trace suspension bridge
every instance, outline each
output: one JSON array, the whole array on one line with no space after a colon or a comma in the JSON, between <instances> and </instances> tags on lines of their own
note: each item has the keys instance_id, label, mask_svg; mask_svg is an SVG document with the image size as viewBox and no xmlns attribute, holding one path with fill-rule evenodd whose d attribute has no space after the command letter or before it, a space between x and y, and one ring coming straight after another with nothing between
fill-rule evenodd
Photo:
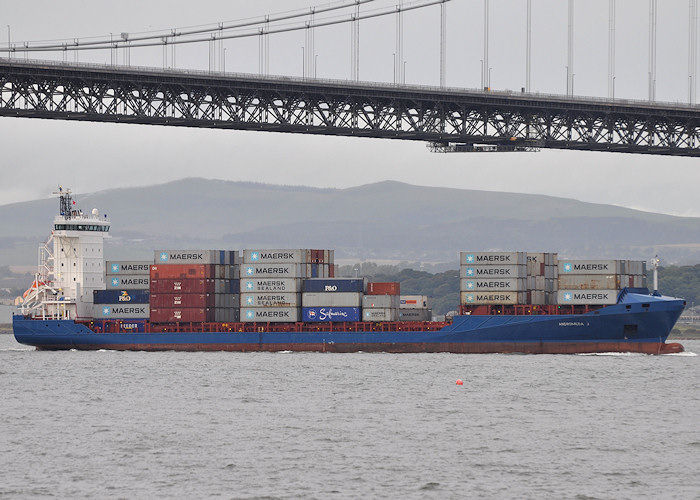
<instances>
[{"instance_id":1,"label":"suspension bridge","mask_svg":"<svg viewBox=\"0 0 700 500\"><path fill-rule=\"evenodd\" d=\"M655 42L650 44L649 100L622 99L614 95L614 37L615 1L610 0L609 91L608 97L588 97L573 95L573 49L569 38L566 95L534 93L530 87L530 0L527 0L526 84L519 92L491 88L489 60L489 1L484 0L484 56L481 60L481 86L475 90L446 85L447 50L445 34L449 3L461 0L424 0L364 11L373 0L354 0L298 12L194 28L58 42L9 42L0 48L0 116L265 131L426 141L433 151L452 152L491 151L529 151L545 148L684 156L700 156L700 108L694 104L694 86L689 87L688 104L655 101ZM406 83L405 60L403 49L403 14L419 9L440 9L439 85L429 86ZM394 77L392 82L371 82L360 80L360 25L376 17L395 17ZM314 34L317 28L350 25L350 79L318 79ZM304 33L302 76L270 75L269 37L292 31ZM255 74L227 71L224 42L250 36L259 40L259 72ZM209 68L196 70L176 67L176 46L187 44L207 44ZM697 13L696 0L689 1L689 81L694 83ZM130 64L132 51L162 47L162 66L143 67ZM110 54L108 63L78 62L78 54L89 51ZM655 34L656 0L649 1L650 42ZM61 54L61 60L38 59L35 54ZM569 34L573 29L573 0L569 0Z\"/></svg>"}]
</instances>

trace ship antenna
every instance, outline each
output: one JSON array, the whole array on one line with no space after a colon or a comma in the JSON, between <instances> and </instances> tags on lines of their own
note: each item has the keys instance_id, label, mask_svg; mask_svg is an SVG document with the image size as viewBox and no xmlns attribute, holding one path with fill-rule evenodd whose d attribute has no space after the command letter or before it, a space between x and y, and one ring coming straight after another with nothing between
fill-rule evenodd
<instances>
[{"instance_id":1,"label":"ship antenna","mask_svg":"<svg viewBox=\"0 0 700 500\"><path fill-rule=\"evenodd\" d=\"M59 191L52 193L59 195L60 212L59 213L61 216L65 216L67 219L71 218L72 202L71 193L70 189L63 190L62 186L59 185Z\"/></svg>"},{"instance_id":2,"label":"ship antenna","mask_svg":"<svg viewBox=\"0 0 700 500\"><path fill-rule=\"evenodd\" d=\"M659 259L657 254L652 260L653 270L653 289L654 294L658 293L658 275Z\"/></svg>"}]
</instances>

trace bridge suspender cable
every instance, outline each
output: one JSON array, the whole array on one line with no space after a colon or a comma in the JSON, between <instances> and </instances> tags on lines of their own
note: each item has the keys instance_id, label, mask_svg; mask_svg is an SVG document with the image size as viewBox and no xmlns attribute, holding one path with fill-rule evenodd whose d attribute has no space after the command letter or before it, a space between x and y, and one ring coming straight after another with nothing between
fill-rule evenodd
<instances>
[{"instance_id":1,"label":"bridge suspender cable","mask_svg":"<svg viewBox=\"0 0 700 500\"><path fill-rule=\"evenodd\" d=\"M104 40L88 42L81 42L77 39L71 42L32 45L25 41L21 47L12 47L0 48L0 52L37 52L117 49L127 47L133 48L207 42L213 39L220 40L243 38L271 34L276 34L347 23L395 14L397 10L393 8L375 12L370 12L360 15L352 14L346 18L302 23L298 25L273 29L261 28L251 32L223 35L223 31L261 25L267 26L268 22L276 22L296 18L309 16L310 12L299 13L261 20L229 25L218 25L211 28L186 31L173 30L168 34L161 33L157 35L137 36L130 36L126 39L118 40ZM447 2L452 0L433 0L428 2L419 3L401 7L402 12L419 9ZM314 14L350 7L375 0L355 0L356 3L340 6L329 7L315 10ZM209 35L204 37L185 39L179 39L180 37L205 33Z\"/></svg>"}]
</instances>

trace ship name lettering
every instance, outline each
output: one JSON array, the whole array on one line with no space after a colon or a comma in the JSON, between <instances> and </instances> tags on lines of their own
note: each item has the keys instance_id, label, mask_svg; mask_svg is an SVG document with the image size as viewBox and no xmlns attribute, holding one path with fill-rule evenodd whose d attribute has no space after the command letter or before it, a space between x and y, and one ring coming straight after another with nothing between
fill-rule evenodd
<instances>
[{"instance_id":1,"label":"ship name lettering","mask_svg":"<svg viewBox=\"0 0 700 500\"><path fill-rule=\"evenodd\" d=\"M572 321L570 322L559 322L559 326L584 326L584 323L582 322L578 322Z\"/></svg>"}]
</instances>

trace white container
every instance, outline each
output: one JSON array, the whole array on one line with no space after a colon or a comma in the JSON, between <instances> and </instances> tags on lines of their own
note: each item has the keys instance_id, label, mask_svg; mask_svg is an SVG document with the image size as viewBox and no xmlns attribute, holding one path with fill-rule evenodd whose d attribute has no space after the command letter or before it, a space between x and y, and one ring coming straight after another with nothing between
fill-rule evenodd
<instances>
[{"instance_id":1,"label":"white container","mask_svg":"<svg viewBox=\"0 0 700 500\"><path fill-rule=\"evenodd\" d=\"M106 319L145 319L149 318L150 312L149 304L93 304L93 318Z\"/></svg>"},{"instance_id":2,"label":"white container","mask_svg":"<svg viewBox=\"0 0 700 500\"><path fill-rule=\"evenodd\" d=\"M256 322L260 323L275 322L279 323L298 322L300 319L300 308L249 308L245 307L240 309L240 322Z\"/></svg>"},{"instance_id":3,"label":"white container","mask_svg":"<svg viewBox=\"0 0 700 500\"><path fill-rule=\"evenodd\" d=\"M105 266L105 271L106 275L149 275L150 273L150 267L154 263L151 261L106 261Z\"/></svg>"},{"instance_id":4,"label":"white container","mask_svg":"<svg viewBox=\"0 0 700 500\"><path fill-rule=\"evenodd\" d=\"M364 295L362 298L362 305L363 309L368 308L372 309L377 308L389 308L398 309L400 306L400 295Z\"/></svg>"},{"instance_id":5,"label":"white container","mask_svg":"<svg viewBox=\"0 0 700 500\"><path fill-rule=\"evenodd\" d=\"M508 305L527 304L527 292L460 292L460 303L463 305Z\"/></svg>"},{"instance_id":6,"label":"white container","mask_svg":"<svg viewBox=\"0 0 700 500\"><path fill-rule=\"evenodd\" d=\"M525 278L507 279L500 279L496 278L490 279L473 279L465 278L460 280L460 291L471 291L475 292L486 291L527 291L527 281Z\"/></svg>"},{"instance_id":7,"label":"white container","mask_svg":"<svg viewBox=\"0 0 700 500\"><path fill-rule=\"evenodd\" d=\"M228 250L156 250L154 253L154 264L238 264L237 252Z\"/></svg>"},{"instance_id":8,"label":"white container","mask_svg":"<svg viewBox=\"0 0 700 500\"><path fill-rule=\"evenodd\" d=\"M258 292L297 292L301 291L302 279L266 278L240 278L240 289L241 293Z\"/></svg>"},{"instance_id":9,"label":"white container","mask_svg":"<svg viewBox=\"0 0 700 500\"><path fill-rule=\"evenodd\" d=\"M360 292L306 292L302 294L302 307L361 307L363 303L363 294Z\"/></svg>"},{"instance_id":10,"label":"white container","mask_svg":"<svg viewBox=\"0 0 700 500\"><path fill-rule=\"evenodd\" d=\"M140 275L111 275L106 277L106 289L122 288L129 289L149 289L150 285L150 275L138 274Z\"/></svg>"},{"instance_id":11,"label":"white container","mask_svg":"<svg viewBox=\"0 0 700 500\"><path fill-rule=\"evenodd\" d=\"M497 278L501 279L524 278L527 276L527 265L496 266L486 265L472 266L462 265L460 268L460 278Z\"/></svg>"},{"instance_id":12,"label":"white container","mask_svg":"<svg viewBox=\"0 0 700 500\"><path fill-rule=\"evenodd\" d=\"M243 308L258 308L263 307L268 308L272 307L277 308L288 308L293 307L295 308L300 306L300 293L268 292L259 292L257 293L242 293L240 296L240 306Z\"/></svg>"},{"instance_id":13,"label":"white container","mask_svg":"<svg viewBox=\"0 0 700 500\"><path fill-rule=\"evenodd\" d=\"M302 278L306 277L306 264L244 264L240 266L240 278L272 277L285 278Z\"/></svg>"},{"instance_id":14,"label":"white container","mask_svg":"<svg viewBox=\"0 0 700 500\"><path fill-rule=\"evenodd\" d=\"M527 252L460 252L460 265L496 265L500 266L509 265L525 265L527 262Z\"/></svg>"},{"instance_id":15,"label":"white container","mask_svg":"<svg viewBox=\"0 0 700 500\"><path fill-rule=\"evenodd\" d=\"M362 315L363 321L398 321L398 316L399 310L391 308L363 308Z\"/></svg>"},{"instance_id":16,"label":"white container","mask_svg":"<svg viewBox=\"0 0 700 500\"><path fill-rule=\"evenodd\" d=\"M429 309L429 300L428 296L422 295L400 295L400 309Z\"/></svg>"},{"instance_id":17,"label":"white container","mask_svg":"<svg viewBox=\"0 0 700 500\"><path fill-rule=\"evenodd\" d=\"M561 305L571 304L574 305L608 305L617 303L618 290L559 290L557 294L557 303Z\"/></svg>"},{"instance_id":18,"label":"white container","mask_svg":"<svg viewBox=\"0 0 700 500\"><path fill-rule=\"evenodd\" d=\"M305 249L247 249L242 251L244 264L267 264L290 263L305 263L309 262L308 255L309 251Z\"/></svg>"},{"instance_id":19,"label":"white container","mask_svg":"<svg viewBox=\"0 0 700 500\"><path fill-rule=\"evenodd\" d=\"M581 274L588 275L592 274L605 275L610 275L621 274L620 269L621 265L619 260L559 260L558 270L559 276L570 274Z\"/></svg>"}]
</instances>

